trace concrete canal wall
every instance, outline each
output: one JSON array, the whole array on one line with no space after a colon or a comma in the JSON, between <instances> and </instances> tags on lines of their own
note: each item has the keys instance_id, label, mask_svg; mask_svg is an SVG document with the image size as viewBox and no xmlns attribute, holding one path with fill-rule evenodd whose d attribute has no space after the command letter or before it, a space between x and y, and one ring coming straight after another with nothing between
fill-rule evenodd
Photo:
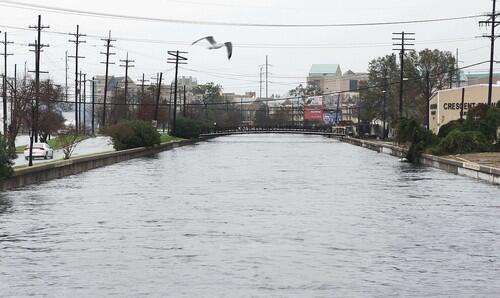
<instances>
[{"instance_id":1,"label":"concrete canal wall","mask_svg":"<svg viewBox=\"0 0 500 298\"><path fill-rule=\"evenodd\" d=\"M455 174L485 181L493 184L500 185L500 169L494 168L473 163L464 162L447 158L427 154L423 154L421 158L421 163L425 165L440 169ZM406 154L406 149L391 144L351 138L339 138L340 141L372 150L398 157L404 157Z\"/></svg>"},{"instance_id":2,"label":"concrete canal wall","mask_svg":"<svg viewBox=\"0 0 500 298\"><path fill-rule=\"evenodd\" d=\"M186 140L184 141L174 142L162 144L154 147L146 148L137 148L128 150L104 153L72 158L68 160L64 160L40 164L32 167L26 167L14 168L14 172L12 177L4 181L0 182L0 190L9 190L29 185L73 175L94 169L110 165L124 161L136 158L154 155L160 152L170 150L178 147L195 144L197 140Z\"/></svg>"}]
</instances>

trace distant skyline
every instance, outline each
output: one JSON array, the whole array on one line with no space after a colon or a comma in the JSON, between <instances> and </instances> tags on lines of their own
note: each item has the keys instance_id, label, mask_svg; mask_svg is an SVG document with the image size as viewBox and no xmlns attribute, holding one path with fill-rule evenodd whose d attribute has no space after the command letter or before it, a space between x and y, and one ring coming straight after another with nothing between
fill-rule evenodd
<instances>
[{"instance_id":1,"label":"distant skyline","mask_svg":"<svg viewBox=\"0 0 500 298\"><path fill-rule=\"evenodd\" d=\"M174 76L171 65L166 65L167 50L177 50L188 51L189 64L180 70L180 76L192 76L197 78L199 83L212 82L221 83L226 92L243 93L249 91L259 92L259 67L265 63L265 56L269 55L270 71L269 94L283 94L305 81L311 64L340 64L342 71L366 72L370 60L393 52L392 33L404 30L416 33L416 50L427 48L453 51L460 50L460 65L467 65L489 59L489 39L478 38L487 32L485 28L480 28L478 22L486 18L467 19L434 23L357 27L297 28L243 27L169 23L149 21L129 21L107 18L67 14L8 6L0 2L0 8L3 12L0 21L0 30L8 32L9 40L16 43L8 48L15 56L9 56L9 77L13 72L14 63L18 63L18 70L22 73L25 60L30 70L34 68L34 57L26 45L36 39L36 32L9 28L5 26L25 28L36 23L38 14L42 15L42 24L52 26L42 34L42 42L50 44L41 57L42 70L50 71L49 77L60 83L64 83L65 69L65 51L74 55L74 44L67 42L71 37L60 33L74 32L78 23L82 33L88 33L87 44L81 44L81 54L87 57L81 61L82 71L91 76L104 74L103 56L98 53L104 50L104 42L100 41L99 36L104 37L111 29L117 55L112 59L116 64L110 67L110 75L124 76L124 69L118 66L119 59L124 59L128 50L130 59L135 60L135 68L130 69L129 76L136 81L145 73L147 78L155 76L156 72L163 71L166 82L170 82ZM24 0L19 2L88 11L146 17L201 21L278 24L327 24L399 21L468 16L486 13L491 10L491 0L468 1L435 0L405 1L388 0L372 1L329 1L323 0L306 2L295 0L235 0L227 4L220 0L182 0L104 1L88 0L84 2L55 0L33 1ZM225 50L208 51L204 44L191 47L190 42L211 34L219 41L232 41L235 47L232 61L227 60ZM74 61L69 59L69 84L74 80ZM469 70L487 72L487 64ZM3 58L0 63L3 73Z\"/></svg>"}]
</instances>

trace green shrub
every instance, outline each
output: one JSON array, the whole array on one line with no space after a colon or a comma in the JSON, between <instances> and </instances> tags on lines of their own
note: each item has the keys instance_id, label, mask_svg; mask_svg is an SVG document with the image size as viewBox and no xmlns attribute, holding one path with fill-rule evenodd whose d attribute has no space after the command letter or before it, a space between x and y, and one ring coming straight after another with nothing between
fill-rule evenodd
<instances>
[{"instance_id":1,"label":"green shrub","mask_svg":"<svg viewBox=\"0 0 500 298\"><path fill-rule=\"evenodd\" d=\"M135 120L133 121L128 121L119 123L110 127L105 130L105 134L111 137L115 149L119 151L129 149L143 147L149 147L160 144L160 135L154 127L148 122Z\"/></svg>"},{"instance_id":2,"label":"green shrub","mask_svg":"<svg viewBox=\"0 0 500 298\"><path fill-rule=\"evenodd\" d=\"M485 104L480 104L474 108L467 114L467 118L464 124L464 131L477 131L482 133L487 139L491 143L493 143L499 139L497 133L500 126L500 108L493 106L489 106Z\"/></svg>"},{"instance_id":3,"label":"green shrub","mask_svg":"<svg viewBox=\"0 0 500 298\"><path fill-rule=\"evenodd\" d=\"M206 126L201 122L195 120L184 118L178 118L176 122L176 131L174 135L175 136L177 137L186 139L199 138L200 134L202 133Z\"/></svg>"},{"instance_id":4,"label":"green shrub","mask_svg":"<svg viewBox=\"0 0 500 298\"><path fill-rule=\"evenodd\" d=\"M451 132L443 139L441 141L434 152L442 155L449 154L463 154L475 152L481 152L488 151L492 149L492 145L488 141L486 137L481 132L475 131L465 131L455 130Z\"/></svg>"},{"instance_id":5,"label":"green shrub","mask_svg":"<svg viewBox=\"0 0 500 298\"><path fill-rule=\"evenodd\" d=\"M444 138L451 132L458 129L459 130L464 130L464 120L454 120L442 126L439 130L438 137L440 138Z\"/></svg>"},{"instance_id":6,"label":"green shrub","mask_svg":"<svg viewBox=\"0 0 500 298\"><path fill-rule=\"evenodd\" d=\"M12 167L13 163L11 157L11 153L10 153L7 145L2 135L0 133L0 180L3 180L8 178L12 176L13 171Z\"/></svg>"},{"instance_id":7,"label":"green shrub","mask_svg":"<svg viewBox=\"0 0 500 298\"><path fill-rule=\"evenodd\" d=\"M406 156L407 160L413 163L420 163L420 156L430 147L439 144L439 138L430 131L422 126L414 119L401 118L398 124L398 128L397 139L399 143L410 144L408 151Z\"/></svg>"}]
</instances>

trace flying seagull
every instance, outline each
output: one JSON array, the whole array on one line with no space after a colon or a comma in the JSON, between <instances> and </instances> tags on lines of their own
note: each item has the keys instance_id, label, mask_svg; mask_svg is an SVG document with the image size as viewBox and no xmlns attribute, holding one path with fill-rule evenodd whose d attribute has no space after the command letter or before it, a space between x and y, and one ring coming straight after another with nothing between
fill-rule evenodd
<instances>
[{"instance_id":1,"label":"flying seagull","mask_svg":"<svg viewBox=\"0 0 500 298\"><path fill-rule=\"evenodd\" d=\"M217 43L213 37L214 36L207 36L193 42L192 45L193 45L205 39L210 43L210 47L209 45L208 49L219 49L223 47L226 47L228 55L228 60L231 59L232 53L232 47L233 47L231 42L219 43Z\"/></svg>"}]
</instances>

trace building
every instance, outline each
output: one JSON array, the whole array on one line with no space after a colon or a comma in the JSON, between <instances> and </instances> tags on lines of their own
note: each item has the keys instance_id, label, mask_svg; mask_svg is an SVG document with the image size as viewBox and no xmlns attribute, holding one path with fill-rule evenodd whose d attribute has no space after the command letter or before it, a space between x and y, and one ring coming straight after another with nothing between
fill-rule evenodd
<instances>
[{"instance_id":1,"label":"building","mask_svg":"<svg viewBox=\"0 0 500 298\"><path fill-rule=\"evenodd\" d=\"M185 85L186 88L186 91L190 92L195 88L198 86L197 79L193 77L189 76L189 77L182 76L178 78L178 80L177 84L179 89L183 89ZM172 82L173 86L175 84L175 80L173 80Z\"/></svg>"},{"instance_id":2,"label":"building","mask_svg":"<svg viewBox=\"0 0 500 298\"><path fill-rule=\"evenodd\" d=\"M225 101L232 103L248 102L254 101L256 98L256 93L254 92L245 92L245 94L239 95L235 93L223 93L223 97Z\"/></svg>"},{"instance_id":3,"label":"building","mask_svg":"<svg viewBox=\"0 0 500 298\"><path fill-rule=\"evenodd\" d=\"M466 86L466 87L443 90L438 92L431 98L429 110L430 114L429 119L429 124L430 128L434 133L438 133L440 128L451 121L460 119L462 112L465 119L468 110L482 103L486 104L488 100L488 84L479 84L481 85ZM500 85L493 85L493 91L492 102L497 103L500 99ZM463 105L462 102L462 94L463 96Z\"/></svg>"},{"instance_id":4,"label":"building","mask_svg":"<svg viewBox=\"0 0 500 298\"><path fill-rule=\"evenodd\" d=\"M307 80L307 85L314 85L319 87L322 93L349 92L358 92L360 81L368 81L368 74L364 73L355 73L350 70L344 73L343 74L339 64L312 64Z\"/></svg>"},{"instance_id":5,"label":"building","mask_svg":"<svg viewBox=\"0 0 500 298\"><path fill-rule=\"evenodd\" d=\"M328 95L323 96L324 104L326 109L337 111L337 109L342 116L342 121L347 122L352 122L357 121L357 116L355 112L359 96L360 83L363 82L368 81L368 73L356 73L350 70L342 73L340 65L336 64L314 64L311 67L307 81L308 85L314 85L319 87L321 92ZM338 107L337 105L337 101L340 95L340 102Z\"/></svg>"},{"instance_id":6,"label":"building","mask_svg":"<svg viewBox=\"0 0 500 298\"><path fill-rule=\"evenodd\" d=\"M340 90L340 79L342 76L342 72L339 64L313 64L310 69L309 74L307 78L307 84L316 86L320 88L322 92L332 91L336 91Z\"/></svg>"},{"instance_id":7,"label":"building","mask_svg":"<svg viewBox=\"0 0 500 298\"><path fill-rule=\"evenodd\" d=\"M108 76L107 97L109 99L113 98L117 90L123 91L125 86L125 77L121 76L122 77ZM105 81L105 76L99 75L94 78L95 80L95 89L96 99L98 102L102 101L104 97ZM128 92L131 98L136 96L137 91L137 85L133 80L128 77Z\"/></svg>"},{"instance_id":8,"label":"building","mask_svg":"<svg viewBox=\"0 0 500 298\"><path fill-rule=\"evenodd\" d=\"M468 86L483 84L489 84L489 72L487 73L472 73L464 74L461 76L465 78L465 84ZM496 84L500 81L500 73L493 73L493 83Z\"/></svg>"}]
</instances>

